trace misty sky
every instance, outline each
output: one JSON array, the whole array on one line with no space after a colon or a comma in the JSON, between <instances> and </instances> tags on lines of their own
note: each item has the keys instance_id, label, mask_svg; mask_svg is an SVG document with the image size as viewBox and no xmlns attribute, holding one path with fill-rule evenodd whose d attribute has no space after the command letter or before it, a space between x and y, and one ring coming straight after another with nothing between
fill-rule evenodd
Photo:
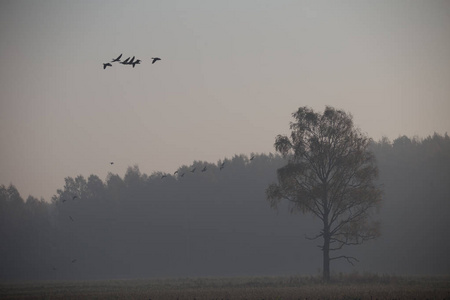
<instances>
[{"instance_id":1,"label":"misty sky","mask_svg":"<svg viewBox=\"0 0 450 300\"><path fill-rule=\"evenodd\" d=\"M14 184L25 199L29 194L49 200L64 185L64 177L95 174L104 180L108 172L124 174L128 166L138 164L141 171L150 174L155 171L174 172L180 165L189 165L195 160L213 162L238 154L274 152L273 145L276 134L288 134L291 113L301 106L309 106L321 112L328 105L352 112L356 125L376 141L385 135L392 140L401 135L425 137L436 132L444 135L450 128L450 1L144 1L14 1L0 1L0 184ZM122 53L124 57L135 56L143 61L134 68L116 64L104 71L102 65ZM162 57L161 61L151 65L152 56Z\"/></svg>"}]
</instances>

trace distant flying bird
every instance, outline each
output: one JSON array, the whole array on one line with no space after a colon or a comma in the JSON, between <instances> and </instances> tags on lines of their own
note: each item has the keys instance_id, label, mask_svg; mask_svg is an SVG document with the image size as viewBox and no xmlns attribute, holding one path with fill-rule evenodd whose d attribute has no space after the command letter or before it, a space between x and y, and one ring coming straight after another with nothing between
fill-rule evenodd
<instances>
[{"instance_id":1,"label":"distant flying bird","mask_svg":"<svg viewBox=\"0 0 450 300\"><path fill-rule=\"evenodd\" d=\"M194 173L196 169L196 168L197 167L194 168L189 172Z\"/></svg>"},{"instance_id":2,"label":"distant flying bird","mask_svg":"<svg viewBox=\"0 0 450 300\"><path fill-rule=\"evenodd\" d=\"M111 67L113 66L109 63L103 63L103 69L106 69L109 65Z\"/></svg>"},{"instance_id":3,"label":"distant flying bird","mask_svg":"<svg viewBox=\"0 0 450 300\"><path fill-rule=\"evenodd\" d=\"M129 56L125 61L121 62L120 63L125 65L129 63L128 62L130 58Z\"/></svg>"},{"instance_id":4,"label":"distant flying bird","mask_svg":"<svg viewBox=\"0 0 450 300\"><path fill-rule=\"evenodd\" d=\"M156 61L161 60L160 58L156 57L152 57L152 61L153 59L152 63L153 65Z\"/></svg>"},{"instance_id":5,"label":"distant flying bird","mask_svg":"<svg viewBox=\"0 0 450 300\"><path fill-rule=\"evenodd\" d=\"M251 161L255 158L254 154L252 157L251 155L250 161Z\"/></svg>"},{"instance_id":6,"label":"distant flying bird","mask_svg":"<svg viewBox=\"0 0 450 300\"><path fill-rule=\"evenodd\" d=\"M63 204L66 200L67 199L62 199Z\"/></svg>"},{"instance_id":7,"label":"distant flying bird","mask_svg":"<svg viewBox=\"0 0 450 300\"><path fill-rule=\"evenodd\" d=\"M111 165L115 164L113 163L115 162L110 162Z\"/></svg>"},{"instance_id":8,"label":"distant flying bird","mask_svg":"<svg viewBox=\"0 0 450 300\"><path fill-rule=\"evenodd\" d=\"M179 176L183 177L185 174L186 173L183 173Z\"/></svg>"},{"instance_id":9,"label":"distant flying bird","mask_svg":"<svg viewBox=\"0 0 450 300\"><path fill-rule=\"evenodd\" d=\"M174 175L178 173L178 170L174 172Z\"/></svg>"},{"instance_id":10,"label":"distant flying bird","mask_svg":"<svg viewBox=\"0 0 450 300\"><path fill-rule=\"evenodd\" d=\"M78 260L76 259L74 259L70 262L74 263Z\"/></svg>"},{"instance_id":11,"label":"distant flying bird","mask_svg":"<svg viewBox=\"0 0 450 300\"><path fill-rule=\"evenodd\" d=\"M166 178L168 176L166 175L162 175L161 179Z\"/></svg>"},{"instance_id":12,"label":"distant flying bird","mask_svg":"<svg viewBox=\"0 0 450 300\"><path fill-rule=\"evenodd\" d=\"M74 200L79 197L75 195L75 196L72 197L72 200Z\"/></svg>"},{"instance_id":13,"label":"distant flying bird","mask_svg":"<svg viewBox=\"0 0 450 300\"><path fill-rule=\"evenodd\" d=\"M130 65L133 64L135 57L134 55L131 60L126 63Z\"/></svg>"},{"instance_id":14,"label":"distant flying bird","mask_svg":"<svg viewBox=\"0 0 450 300\"><path fill-rule=\"evenodd\" d=\"M121 53L117 58L112 60L111 62L120 62L120 57L121 59L122 55Z\"/></svg>"},{"instance_id":15,"label":"distant flying bird","mask_svg":"<svg viewBox=\"0 0 450 300\"><path fill-rule=\"evenodd\" d=\"M73 223L74 219L69 215L69 217Z\"/></svg>"},{"instance_id":16,"label":"distant flying bird","mask_svg":"<svg viewBox=\"0 0 450 300\"><path fill-rule=\"evenodd\" d=\"M223 162L220 166L220 170L222 170L224 168L225 162Z\"/></svg>"},{"instance_id":17,"label":"distant flying bird","mask_svg":"<svg viewBox=\"0 0 450 300\"><path fill-rule=\"evenodd\" d=\"M205 172L207 169L207 167L205 165L204 167L201 171L201 172Z\"/></svg>"},{"instance_id":18,"label":"distant flying bird","mask_svg":"<svg viewBox=\"0 0 450 300\"><path fill-rule=\"evenodd\" d=\"M136 62L130 63L133 65L133 69L134 68L136 64L140 64L141 60L137 59L139 60L134 61Z\"/></svg>"}]
</instances>

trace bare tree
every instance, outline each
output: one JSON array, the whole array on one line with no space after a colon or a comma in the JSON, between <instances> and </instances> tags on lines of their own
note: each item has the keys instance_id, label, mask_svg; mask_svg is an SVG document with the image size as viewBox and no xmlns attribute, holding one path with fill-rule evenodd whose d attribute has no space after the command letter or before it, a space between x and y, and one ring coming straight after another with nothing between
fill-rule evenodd
<instances>
[{"instance_id":1,"label":"bare tree","mask_svg":"<svg viewBox=\"0 0 450 300\"><path fill-rule=\"evenodd\" d=\"M322 221L323 226L318 234L309 238L313 240L322 238L324 243L319 246L323 252L323 281L330 281L330 261L338 259L345 259L352 264L357 260L354 256L339 255L330 257L330 251L340 250L345 246L359 244L379 236L379 224L369 220L371 215L381 202L381 191L374 182L378 175L378 171L374 156L368 149L371 140L355 128L350 114L327 106L323 114L316 113L308 107L302 107L292 114L295 121L290 124L291 136L278 135L274 145L276 150L289 160L287 165L277 170L278 182L271 184L266 190L266 194L271 206L275 209L282 199L289 200L291 212L298 211L305 213L312 213Z\"/></svg>"}]
</instances>

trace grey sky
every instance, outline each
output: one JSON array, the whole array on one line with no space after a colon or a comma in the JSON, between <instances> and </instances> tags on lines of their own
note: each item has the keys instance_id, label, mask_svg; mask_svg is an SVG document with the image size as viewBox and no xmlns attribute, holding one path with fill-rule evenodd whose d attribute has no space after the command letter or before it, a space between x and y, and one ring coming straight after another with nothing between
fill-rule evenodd
<instances>
[{"instance_id":1,"label":"grey sky","mask_svg":"<svg viewBox=\"0 0 450 300\"><path fill-rule=\"evenodd\" d=\"M351 112L357 125L376 141L384 136L394 139L400 135L424 137L435 132L443 134L450 130L450 1L59 1L0 1L0 184L14 183L24 198L30 194L48 200L64 183L64 177L95 174L104 179L109 171L123 175L127 167L136 164L147 174L157 171L173 172L179 166L198 160L213 162L237 154L272 153L275 135L287 133L292 111L305 105L321 112L327 104ZM116 64L104 71L102 65L121 53L124 57L135 56L144 62L134 68ZM152 56L159 56L163 60L151 65Z\"/></svg>"}]
</instances>

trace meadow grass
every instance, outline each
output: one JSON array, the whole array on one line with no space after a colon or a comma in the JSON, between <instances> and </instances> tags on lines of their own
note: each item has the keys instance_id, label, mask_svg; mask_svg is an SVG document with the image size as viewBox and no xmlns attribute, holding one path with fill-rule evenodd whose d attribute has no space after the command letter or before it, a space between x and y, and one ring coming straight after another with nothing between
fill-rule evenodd
<instances>
[{"instance_id":1,"label":"meadow grass","mask_svg":"<svg viewBox=\"0 0 450 300\"><path fill-rule=\"evenodd\" d=\"M111 299L194 300L231 299L266 300L291 300L305 299L338 300L369 299L373 300L414 299L429 299L450 300L450 276L418 277L404 277L385 275L378 275L340 274L334 276L332 281L324 284L319 277L307 276L242 277L213 277L162 279L107 280L97 281L51 281L8 283L0 283L0 299Z\"/></svg>"}]
</instances>

